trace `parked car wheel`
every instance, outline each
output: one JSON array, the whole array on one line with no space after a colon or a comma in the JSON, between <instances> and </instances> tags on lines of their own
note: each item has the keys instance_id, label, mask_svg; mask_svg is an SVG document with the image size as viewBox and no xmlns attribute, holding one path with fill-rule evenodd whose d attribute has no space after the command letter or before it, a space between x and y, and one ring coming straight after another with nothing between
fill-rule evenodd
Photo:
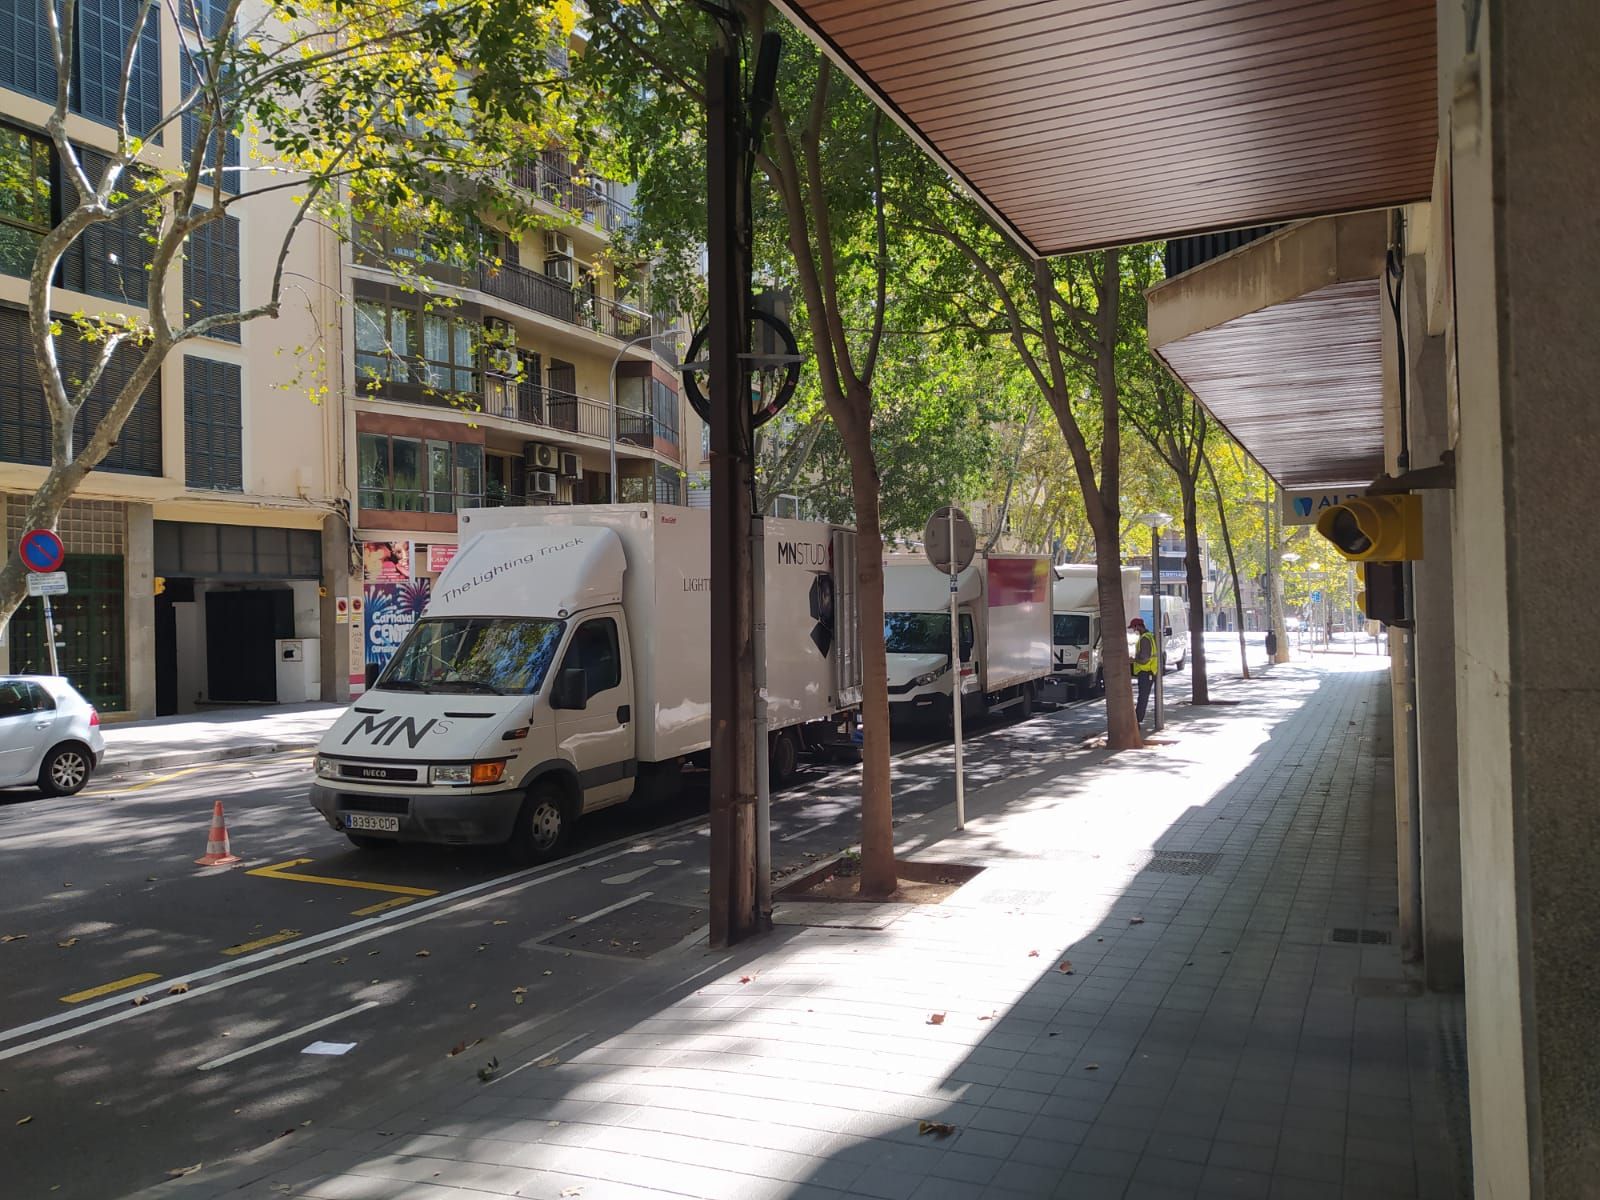
<instances>
[{"instance_id":1,"label":"parked car wheel","mask_svg":"<svg viewBox=\"0 0 1600 1200\"><path fill-rule=\"evenodd\" d=\"M533 786L524 803L511 839L511 852L519 861L530 865L548 861L559 856L564 848L571 826L571 807L563 789L552 781Z\"/></svg>"},{"instance_id":2,"label":"parked car wheel","mask_svg":"<svg viewBox=\"0 0 1600 1200\"><path fill-rule=\"evenodd\" d=\"M89 751L80 745L68 743L53 748L46 756L41 766L38 785L45 794L53 796L66 796L76 794L86 785L93 769L93 762Z\"/></svg>"}]
</instances>

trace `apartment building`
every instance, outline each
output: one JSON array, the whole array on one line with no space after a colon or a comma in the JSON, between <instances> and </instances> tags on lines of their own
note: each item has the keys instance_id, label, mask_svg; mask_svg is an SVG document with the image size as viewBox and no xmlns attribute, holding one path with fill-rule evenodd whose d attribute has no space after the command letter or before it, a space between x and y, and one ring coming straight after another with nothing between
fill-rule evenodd
<instances>
[{"instance_id":1,"label":"apartment building","mask_svg":"<svg viewBox=\"0 0 1600 1200\"><path fill-rule=\"evenodd\" d=\"M109 716L146 717L218 704L291 702L319 698L340 664L336 604L350 569L341 415L337 405L311 403L319 369L280 350L310 345L340 320L337 296L300 288L279 319L219 329L172 352L108 457L82 484L60 519L70 591L53 602L61 670ZM0 512L4 554L14 554L27 499L45 478L51 427L27 338L27 278L39 240L76 200L45 130L55 90L50 41L37 0L0 0L0 174L9 184L0 190ZM237 213L201 229L169 283L192 313L230 312L263 291L292 211L288 200L265 196L239 203ZM112 145L120 56L141 8L111 0L83 0L75 6L77 48L68 131L96 178ZM97 227L73 246L58 275L55 302L61 314L139 310L147 292L148 247L132 224ZM159 5L151 8L136 45L129 99L130 126L147 130L178 106L187 78L180 47L202 37ZM41 671L49 665L40 601L29 600L0 633L0 670ZM320 280L338 267L334 238L308 230L297 239L287 268L298 278ZM79 421L80 444L131 370L134 350L117 356ZM174 167L197 132L192 121L161 134L150 161ZM69 336L58 343L69 373L87 353ZM253 187L246 171L227 173L229 191ZM239 146L228 145L226 165L240 164Z\"/></svg>"},{"instance_id":2,"label":"apartment building","mask_svg":"<svg viewBox=\"0 0 1600 1200\"><path fill-rule=\"evenodd\" d=\"M416 261L409 247L358 234L344 257L340 290L348 298L344 376L349 473L355 480L355 539L361 551L358 616L364 636L360 655L350 657L350 694L359 693L380 671L426 604L434 581L456 552L458 511L478 505L551 505L616 501L690 504L688 472L699 468L704 428L680 394L676 350L688 340L672 322L642 307L645 267L616 261L612 240L632 222L628 187L587 172L566 153L551 148L511 174L513 187L550 226L519 236L486 226L482 259L468 268ZM390 268L400 260L433 278L427 295L405 286Z\"/></svg>"}]
</instances>

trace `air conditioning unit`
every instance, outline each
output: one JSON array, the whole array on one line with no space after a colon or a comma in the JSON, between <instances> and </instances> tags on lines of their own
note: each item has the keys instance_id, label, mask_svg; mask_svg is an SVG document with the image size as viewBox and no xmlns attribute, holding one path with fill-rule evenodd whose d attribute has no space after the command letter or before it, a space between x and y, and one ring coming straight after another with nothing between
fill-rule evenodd
<instances>
[{"instance_id":1,"label":"air conditioning unit","mask_svg":"<svg viewBox=\"0 0 1600 1200\"><path fill-rule=\"evenodd\" d=\"M552 472L557 469L559 460L559 451L553 446L546 444L529 442L524 444L524 457L530 468Z\"/></svg>"},{"instance_id":2,"label":"air conditioning unit","mask_svg":"<svg viewBox=\"0 0 1600 1200\"><path fill-rule=\"evenodd\" d=\"M578 479L582 477L583 472L581 456L577 453L564 452L560 453L560 466L559 473L561 478L568 479Z\"/></svg>"},{"instance_id":3,"label":"air conditioning unit","mask_svg":"<svg viewBox=\"0 0 1600 1200\"><path fill-rule=\"evenodd\" d=\"M557 494L557 477L554 472L540 470L531 473L529 488L531 493L535 495L553 497Z\"/></svg>"},{"instance_id":4,"label":"air conditioning unit","mask_svg":"<svg viewBox=\"0 0 1600 1200\"><path fill-rule=\"evenodd\" d=\"M573 243L569 235L556 230L550 230L545 232L545 248L548 256L565 258L570 259L574 257Z\"/></svg>"},{"instance_id":5,"label":"air conditioning unit","mask_svg":"<svg viewBox=\"0 0 1600 1200\"><path fill-rule=\"evenodd\" d=\"M545 269L546 275L570 286L574 283L576 275L574 261L569 257L551 257L546 260Z\"/></svg>"}]
</instances>

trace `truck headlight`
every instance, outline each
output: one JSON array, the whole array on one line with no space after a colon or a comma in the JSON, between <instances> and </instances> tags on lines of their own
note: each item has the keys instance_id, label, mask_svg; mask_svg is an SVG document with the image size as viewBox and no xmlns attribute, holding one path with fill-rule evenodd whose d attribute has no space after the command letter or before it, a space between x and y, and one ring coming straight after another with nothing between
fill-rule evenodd
<instances>
[{"instance_id":1,"label":"truck headlight","mask_svg":"<svg viewBox=\"0 0 1600 1200\"><path fill-rule=\"evenodd\" d=\"M318 755L315 760L315 772L318 777L331 779L339 777L336 763L326 756Z\"/></svg>"},{"instance_id":2,"label":"truck headlight","mask_svg":"<svg viewBox=\"0 0 1600 1200\"><path fill-rule=\"evenodd\" d=\"M429 782L433 784L456 785L466 785L471 783L472 769L471 764L452 764L448 765L435 765L429 768Z\"/></svg>"},{"instance_id":3,"label":"truck headlight","mask_svg":"<svg viewBox=\"0 0 1600 1200\"><path fill-rule=\"evenodd\" d=\"M918 676L912 680L912 687L920 687L930 685L937 682L946 672L947 668L939 668Z\"/></svg>"},{"instance_id":4,"label":"truck headlight","mask_svg":"<svg viewBox=\"0 0 1600 1200\"><path fill-rule=\"evenodd\" d=\"M487 785L500 782L504 776L506 764L505 760L492 760L463 764L435 765L429 768L429 782L434 784L458 786L465 785Z\"/></svg>"}]
</instances>

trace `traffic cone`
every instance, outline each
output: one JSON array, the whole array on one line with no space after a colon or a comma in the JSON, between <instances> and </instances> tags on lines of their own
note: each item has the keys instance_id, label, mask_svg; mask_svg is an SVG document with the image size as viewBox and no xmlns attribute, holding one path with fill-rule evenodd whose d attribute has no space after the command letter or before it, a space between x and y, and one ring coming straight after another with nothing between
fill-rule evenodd
<instances>
[{"instance_id":1,"label":"traffic cone","mask_svg":"<svg viewBox=\"0 0 1600 1200\"><path fill-rule=\"evenodd\" d=\"M232 854L221 801L217 800L214 805L206 855L194 861L197 865L208 866L221 866L239 863L242 859Z\"/></svg>"}]
</instances>

